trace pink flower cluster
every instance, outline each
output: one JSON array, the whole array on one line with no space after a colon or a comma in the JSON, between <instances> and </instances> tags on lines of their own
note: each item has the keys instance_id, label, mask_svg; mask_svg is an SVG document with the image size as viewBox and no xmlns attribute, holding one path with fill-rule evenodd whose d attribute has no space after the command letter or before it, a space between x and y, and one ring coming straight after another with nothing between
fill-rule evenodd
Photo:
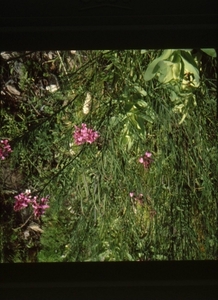
<instances>
[{"instance_id":1,"label":"pink flower cluster","mask_svg":"<svg viewBox=\"0 0 218 300\"><path fill-rule=\"evenodd\" d=\"M39 218L44 213L47 208L49 208L48 201L48 196L45 197L38 201L38 196L36 196L32 197L31 194L30 190L26 190L25 193L21 193L18 195L14 197L16 201L14 206L14 210L17 211L21 210L27 207L28 207L29 203L32 207L34 212L34 216L37 218Z\"/></svg>"},{"instance_id":2,"label":"pink flower cluster","mask_svg":"<svg viewBox=\"0 0 218 300\"><path fill-rule=\"evenodd\" d=\"M18 195L14 197L16 201L14 206L14 210L17 211L18 211L27 207L32 201L31 196L29 192L24 192L26 193L21 193Z\"/></svg>"},{"instance_id":3,"label":"pink flower cluster","mask_svg":"<svg viewBox=\"0 0 218 300\"><path fill-rule=\"evenodd\" d=\"M146 153L141 157L139 158L139 162L143 164L146 169L148 169L153 161L151 158L152 154L153 153L148 152L144 152Z\"/></svg>"},{"instance_id":4,"label":"pink flower cluster","mask_svg":"<svg viewBox=\"0 0 218 300\"><path fill-rule=\"evenodd\" d=\"M137 196L136 197L134 192L130 192L129 194L131 198L132 198L137 202L141 204L143 204L143 194L140 194Z\"/></svg>"},{"instance_id":5,"label":"pink flower cluster","mask_svg":"<svg viewBox=\"0 0 218 300\"><path fill-rule=\"evenodd\" d=\"M75 142L76 145L80 145L86 143L86 142L91 144L92 143L99 137L99 133L98 132L88 128L86 124L82 123L82 124L81 128L77 126L75 126L74 138Z\"/></svg>"},{"instance_id":6,"label":"pink flower cluster","mask_svg":"<svg viewBox=\"0 0 218 300\"><path fill-rule=\"evenodd\" d=\"M34 199L32 202L32 206L34 210L34 215L37 219L38 218L43 214L44 214L46 209L49 208L48 201L48 196L46 197L44 197L39 200L39 204L37 201L37 199ZM34 198L36 198L35 196Z\"/></svg>"},{"instance_id":7,"label":"pink flower cluster","mask_svg":"<svg viewBox=\"0 0 218 300\"><path fill-rule=\"evenodd\" d=\"M5 158L10 154L8 153L12 152L11 148L7 139L3 140L1 140L0 143L0 160L5 160Z\"/></svg>"}]
</instances>

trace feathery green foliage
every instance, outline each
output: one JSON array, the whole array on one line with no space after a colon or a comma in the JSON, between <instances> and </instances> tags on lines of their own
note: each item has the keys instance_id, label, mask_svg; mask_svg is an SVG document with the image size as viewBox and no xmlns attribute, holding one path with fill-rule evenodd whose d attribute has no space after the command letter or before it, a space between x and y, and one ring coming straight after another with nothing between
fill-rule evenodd
<instances>
[{"instance_id":1,"label":"feathery green foliage","mask_svg":"<svg viewBox=\"0 0 218 300\"><path fill-rule=\"evenodd\" d=\"M217 78L215 58L209 56L215 53L206 51L167 50L164 52L155 50L97 51L78 51L72 55L68 52L58 52L52 56L52 62L45 61L46 68L27 57L19 83L19 87L23 94L13 105L2 100L2 125L0 132L2 138L8 138L14 150L7 161L0 161L1 167L7 169L11 176L12 170L19 170L20 178L16 184L10 186L8 178L3 180L5 172L1 175L3 215L3 226L2 237L4 249L16 238L17 247L8 259L5 253L1 261L27 261L27 245L32 249L38 247L36 261L45 262L106 261L183 260L217 259L218 235L217 229L218 157L217 149L216 82ZM13 211L14 195L28 188L40 195L50 195L50 207L37 223L44 232L34 232L28 229L29 222L21 228L27 219ZM74 127L83 123L98 131L101 136L92 144L76 145L73 140ZM40 72L44 71L47 79L55 69L60 87L53 93L46 89L41 96L36 95L36 79ZM151 152L153 161L147 170L138 160L147 151ZM129 196L130 191L144 196L142 203ZM11 227L20 229L9 231L5 230L9 223ZM24 239L24 230L29 231L30 236ZM31 84L31 78L35 80L35 85L28 89ZM11 218L6 217L8 211Z\"/></svg>"}]
</instances>

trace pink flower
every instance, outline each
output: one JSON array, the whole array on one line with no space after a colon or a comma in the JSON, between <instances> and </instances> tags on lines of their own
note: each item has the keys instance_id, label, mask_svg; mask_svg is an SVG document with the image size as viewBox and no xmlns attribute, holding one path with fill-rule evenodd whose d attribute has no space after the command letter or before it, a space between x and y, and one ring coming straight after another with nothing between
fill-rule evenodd
<instances>
[{"instance_id":1,"label":"pink flower","mask_svg":"<svg viewBox=\"0 0 218 300\"><path fill-rule=\"evenodd\" d=\"M74 135L75 144L80 145L86 143L86 142L91 144L92 143L99 137L99 133L98 132L88 128L86 124L82 123L82 124L81 128L77 126L75 126L75 131L73 137Z\"/></svg>"},{"instance_id":2,"label":"pink flower","mask_svg":"<svg viewBox=\"0 0 218 300\"><path fill-rule=\"evenodd\" d=\"M48 196L46 197L41 198L40 202L39 200L38 202L38 196L34 196L33 199L30 193L30 190L26 190L25 193L21 193L18 195L14 197L16 201L14 206L14 210L17 211L25 208L29 206L30 203L33 209L34 215L36 218L40 217L44 213L47 208L49 208L48 201Z\"/></svg>"},{"instance_id":3,"label":"pink flower","mask_svg":"<svg viewBox=\"0 0 218 300\"><path fill-rule=\"evenodd\" d=\"M135 195L133 194L135 193L131 192L129 194L131 198Z\"/></svg>"},{"instance_id":4,"label":"pink flower","mask_svg":"<svg viewBox=\"0 0 218 300\"><path fill-rule=\"evenodd\" d=\"M146 151L145 156L150 157L152 156L152 153L148 152L147 153Z\"/></svg>"},{"instance_id":5,"label":"pink flower","mask_svg":"<svg viewBox=\"0 0 218 300\"><path fill-rule=\"evenodd\" d=\"M139 160L140 163L143 163L144 162L143 157L140 157Z\"/></svg>"},{"instance_id":6,"label":"pink flower","mask_svg":"<svg viewBox=\"0 0 218 300\"><path fill-rule=\"evenodd\" d=\"M143 164L146 169L150 167L150 166L153 161L151 158L152 154L153 153L148 152L144 152L146 153L141 157L139 158L139 162Z\"/></svg>"},{"instance_id":7,"label":"pink flower","mask_svg":"<svg viewBox=\"0 0 218 300\"><path fill-rule=\"evenodd\" d=\"M10 145L7 139L3 140L1 140L0 143L0 159L3 160L8 156L10 152L12 152Z\"/></svg>"},{"instance_id":8,"label":"pink flower","mask_svg":"<svg viewBox=\"0 0 218 300\"><path fill-rule=\"evenodd\" d=\"M40 201L40 203L37 202L37 197L34 197L32 204L32 206L34 210L34 215L37 219L39 217L43 214L44 214L46 209L49 208L49 205L47 205L48 199L48 197L42 198Z\"/></svg>"},{"instance_id":9,"label":"pink flower","mask_svg":"<svg viewBox=\"0 0 218 300\"><path fill-rule=\"evenodd\" d=\"M16 200L14 207L15 212L16 211L26 208L29 204L30 203L32 202L31 197L28 193L21 193L13 198L17 199Z\"/></svg>"}]
</instances>

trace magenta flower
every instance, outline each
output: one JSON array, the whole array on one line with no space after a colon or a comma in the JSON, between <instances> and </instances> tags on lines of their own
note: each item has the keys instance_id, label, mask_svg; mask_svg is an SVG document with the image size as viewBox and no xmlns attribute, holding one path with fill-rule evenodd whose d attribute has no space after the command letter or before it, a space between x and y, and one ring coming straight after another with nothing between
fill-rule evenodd
<instances>
[{"instance_id":1,"label":"magenta flower","mask_svg":"<svg viewBox=\"0 0 218 300\"><path fill-rule=\"evenodd\" d=\"M141 157L139 158L139 162L143 164L146 169L148 169L153 161L151 158L152 154L153 153L148 152L144 152L146 153Z\"/></svg>"},{"instance_id":2,"label":"magenta flower","mask_svg":"<svg viewBox=\"0 0 218 300\"><path fill-rule=\"evenodd\" d=\"M75 141L76 146L77 145L80 145L86 143L86 142L91 144L92 143L99 137L99 133L98 132L88 128L86 124L82 123L82 124L81 128L77 126L75 126L75 131L73 136Z\"/></svg>"},{"instance_id":3,"label":"magenta flower","mask_svg":"<svg viewBox=\"0 0 218 300\"><path fill-rule=\"evenodd\" d=\"M7 139L3 140L1 140L0 143L0 158L1 160L5 160L5 158L10 154L8 153L12 152L10 145Z\"/></svg>"},{"instance_id":4,"label":"magenta flower","mask_svg":"<svg viewBox=\"0 0 218 300\"><path fill-rule=\"evenodd\" d=\"M17 211L21 210L25 208L32 202L30 194L25 192L26 193L21 193L13 198L17 199L16 200L14 207L14 210Z\"/></svg>"},{"instance_id":5,"label":"magenta flower","mask_svg":"<svg viewBox=\"0 0 218 300\"><path fill-rule=\"evenodd\" d=\"M49 208L48 201L48 197L42 198L38 204L37 200L37 196L36 198L35 196L32 202L32 206L34 210L34 215L37 219L38 218L43 214L44 214L46 209Z\"/></svg>"},{"instance_id":6,"label":"magenta flower","mask_svg":"<svg viewBox=\"0 0 218 300\"><path fill-rule=\"evenodd\" d=\"M21 193L18 195L14 197L16 201L14 206L14 210L17 211L18 211L27 207L30 205L31 205L33 209L34 215L36 218L40 217L44 213L47 208L49 208L48 201L48 196L43 198L40 198L42 199L38 201L38 196L35 196L32 198L30 190L26 190L25 193Z\"/></svg>"}]
</instances>

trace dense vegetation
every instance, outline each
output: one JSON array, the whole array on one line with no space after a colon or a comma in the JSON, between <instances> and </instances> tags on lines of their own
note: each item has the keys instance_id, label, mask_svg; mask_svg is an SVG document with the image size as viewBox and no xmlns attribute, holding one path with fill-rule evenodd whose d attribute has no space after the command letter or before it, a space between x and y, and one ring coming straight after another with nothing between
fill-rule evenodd
<instances>
[{"instance_id":1,"label":"dense vegetation","mask_svg":"<svg viewBox=\"0 0 218 300\"><path fill-rule=\"evenodd\" d=\"M217 140L218 136L217 95L217 65L215 51L211 49L201 50L186 50L58 51L1 53L1 115L0 140L9 142L12 152L1 142L0 161L1 248L1 262L124 261L218 259L218 230L217 226L218 206L218 163ZM88 132L80 144L75 138L75 129L81 127L83 123L99 135L85 143ZM21 193L19 203L15 207L16 199Z\"/></svg>"}]
</instances>

